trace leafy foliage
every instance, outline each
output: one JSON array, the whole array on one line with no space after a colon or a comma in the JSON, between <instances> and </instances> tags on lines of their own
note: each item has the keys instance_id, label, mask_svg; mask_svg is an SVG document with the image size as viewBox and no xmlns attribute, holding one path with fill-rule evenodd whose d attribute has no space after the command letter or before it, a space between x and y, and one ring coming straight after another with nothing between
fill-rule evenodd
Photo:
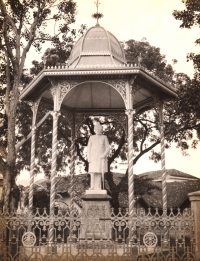
<instances>
[{"instance_id":1,"label":"leafy foliage","mask_svg":"<svg viewBox=\"0 0 200 261\"><path fill-rule=\"evenodd\" d=\"M199 27L200 25L200 5L198 0L186 0L185 3L186 9L181 11L176 10L173 12L173 16L174 16L176 20L178 20L182 21L182 24L179 26L182 28L186 28L190 29L194 27ZM187 54L187 61L192 60L194 65L195 73L194 78L198 79L199 82L199 78L200 60L200 56L199 54L195 54L192 52ZM195 40L195 44L200 44L200 39Z\"/></svg>"},{"instance_id":2,"label":"leafy foliage","mask_svg":"<svg viewBox=\"0 0 200 261\"><path fill-rule=\"evenodd\" d=\"M146 68L160 78L167 82L172 82L172 80L174 73L172 66L168 63L167 65L166 56L161 54L160 52L160 48L152 46L147 42L146 38L145 37L142 41L138 41L132 40L127 41L125 45L125 55L128 63L135 64L141 63L140 64L140 65Z\"/></svg>"},{"instance_id":3,"label":"leafy foliage","mask_svg":"<svg viewBox=\"0 0 200 261\"><path fill-rule=\"evenodd\" d=\"M178 20L182 20L181 28L186 28L190 29L194 27L200 27L200 4L198 0L188 0L184 1L186 9L181 11L176 10L173 12L173 16ZM198 104L198 106L197 106L194 114L198 120L200 117L200 83L199 85L200 77L200 55L192 52L187 54L187 61L193 61L193 64L195 72L194 77L189 86L190 88L189 96L187 99L188 102L188 98L190 99L193 94L194 103L190 102L189 107L189 111L190 109ZM200 43L200 39L195 40L195 44L199 45ZM198 138L200 135L200 128L198 125L198 132L197 130Z\"/></svg>"},{"instance_id":4,"label":"leafy foliage","mask_svg":"<svg viewBox=\"0 0 200 261\"><path fill-rule=\"evenodd\" d=\"M7 140L6 147L5 149L5 143L0 142L1 150L1 170L6 169L3 171L4 181L4 209L9 210L15 206L11 204L12 200L11 190L15 185L15 180L17 173L15 168L16 156L15 148L16 142L15 136L16 132L15 118L16 119L19 102L19 97L20 93L19 88L23 80L25 85L31 79L24 73L24 66L27 54L32 46L35 47L35 51L40 51L44 43L48 42L52 43L54 47L60 50L68 50L68 46L71 46L76 36L76 31L70 28L70 26L75 20L76 3L71 0L66 1L58 0L48 0L44 1L34 0L5 0L7 1L0 0L0 47L2 60L0 77L5 87L5 92L1 93L1 99L5 100L5 104L4 109L5 113L3 127L1 125L1 131L4 135L4 140ZM47 31L47 26L55 28L50 32Z\"/></svg>"}]
</instances>

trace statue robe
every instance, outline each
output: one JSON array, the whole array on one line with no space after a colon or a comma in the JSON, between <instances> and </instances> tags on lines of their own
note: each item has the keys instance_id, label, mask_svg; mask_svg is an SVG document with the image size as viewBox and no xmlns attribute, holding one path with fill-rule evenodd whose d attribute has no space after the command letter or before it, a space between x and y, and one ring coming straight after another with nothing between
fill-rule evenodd
<instances>
[{"instance_id":1,"label":"statue robe","mask_svg":"<svg viewBox=\"0 0 200 261\"><path fill-rule=\"evenodd\" d=\"M94 135L89 138L89 140L87 148L87 156L89 163L89 172L92 173L100 173L104 172L104 173L108 171L107 161L107 157L106 156L109 154L110 150L110 148L108 140L106 136L101 134L99 135ZM101 160L101 156L105 157L106 158L102 159ZM103 165L103 170L102 168Z\"/></svg>"}]
</instances>

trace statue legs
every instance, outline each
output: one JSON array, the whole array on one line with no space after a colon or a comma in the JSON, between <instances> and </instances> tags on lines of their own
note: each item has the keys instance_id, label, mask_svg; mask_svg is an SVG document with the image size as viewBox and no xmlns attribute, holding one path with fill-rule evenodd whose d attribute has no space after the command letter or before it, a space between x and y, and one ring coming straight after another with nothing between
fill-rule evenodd
<instances>
[{"instance_id":1,"label":"statue legs","mask_svg":"<svg viewBox=\"0 0 200 261\"><path fill-rule=\"evenodd\" d=\"M90 190L101 190L102 188L102 184L101 173L90 173L91 179L90 186Z\"/></svg>"}]
</instances>

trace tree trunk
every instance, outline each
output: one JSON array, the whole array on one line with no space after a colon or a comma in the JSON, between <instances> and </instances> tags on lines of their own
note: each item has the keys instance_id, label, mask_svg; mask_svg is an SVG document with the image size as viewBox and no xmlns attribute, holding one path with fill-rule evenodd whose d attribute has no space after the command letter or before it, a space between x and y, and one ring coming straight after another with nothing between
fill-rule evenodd
<instances>
[{"instance_id":1,"label":"tree trunk","mask_svg":"<svg viewBox=\"0 0 200 261\"><path fill-rule=\"evenodd\" d=\"M6 171L4 175L3 176L4 180L3 181L3 211L5 212L7 211L12 212L17 206L18 196L17 187L15 181L16 177L15 164L16 157L15 146L15 127L16 115L17 107L19 100L19 93L18 89L19 83L19 77L15 75L13 88L10 94L10 99L6 105L7 110L6 112L8 121L7 138L7 149L8 151L6 163Z\"/></svg>"},{"instance_id":2,"label":"tree trunk","mask_svg":"<svg viewBox=\"0 0 200 261\"><path fill-rule=\"evenodd\" d=\"M119 194L118 187L114 182L113 177L114 173L111 173L109 168L109 171L106 173L105 178L107 181L108 187L109 185L109 189L111 192L111 194L109 193L112 198L111 200L111 204L114 209L115 213L119 212L118 211L119 205L119 199L118 201Z\"/></svg>"}]
</instances>

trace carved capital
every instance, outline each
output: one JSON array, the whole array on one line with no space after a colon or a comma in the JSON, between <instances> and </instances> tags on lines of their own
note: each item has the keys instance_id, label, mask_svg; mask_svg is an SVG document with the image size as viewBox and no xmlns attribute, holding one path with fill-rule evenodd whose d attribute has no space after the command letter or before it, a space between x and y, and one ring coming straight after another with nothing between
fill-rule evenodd
<instances>
[{"instance_id":1,"label":"carved capital","mask_svg":"<svg viewBox=\"0 0 200 261\"><path fill-rule=\"evenodd\" d=\"M136 111L137 110L131 109L127 109L125 112L125 113L128 117L133 116L135 115Z\"/></svg>"},{"instance_id":2,"label":"carved capital","mask_svg":"<svg viewBox=\"0 0 200 261\"><path fill-rule=\"evenodd\" d=\"M50 113L53 117L57 117L56 118L60 116L61 112L60 114L60 111L51 111Z\"/></svg>"}]
</instances>

